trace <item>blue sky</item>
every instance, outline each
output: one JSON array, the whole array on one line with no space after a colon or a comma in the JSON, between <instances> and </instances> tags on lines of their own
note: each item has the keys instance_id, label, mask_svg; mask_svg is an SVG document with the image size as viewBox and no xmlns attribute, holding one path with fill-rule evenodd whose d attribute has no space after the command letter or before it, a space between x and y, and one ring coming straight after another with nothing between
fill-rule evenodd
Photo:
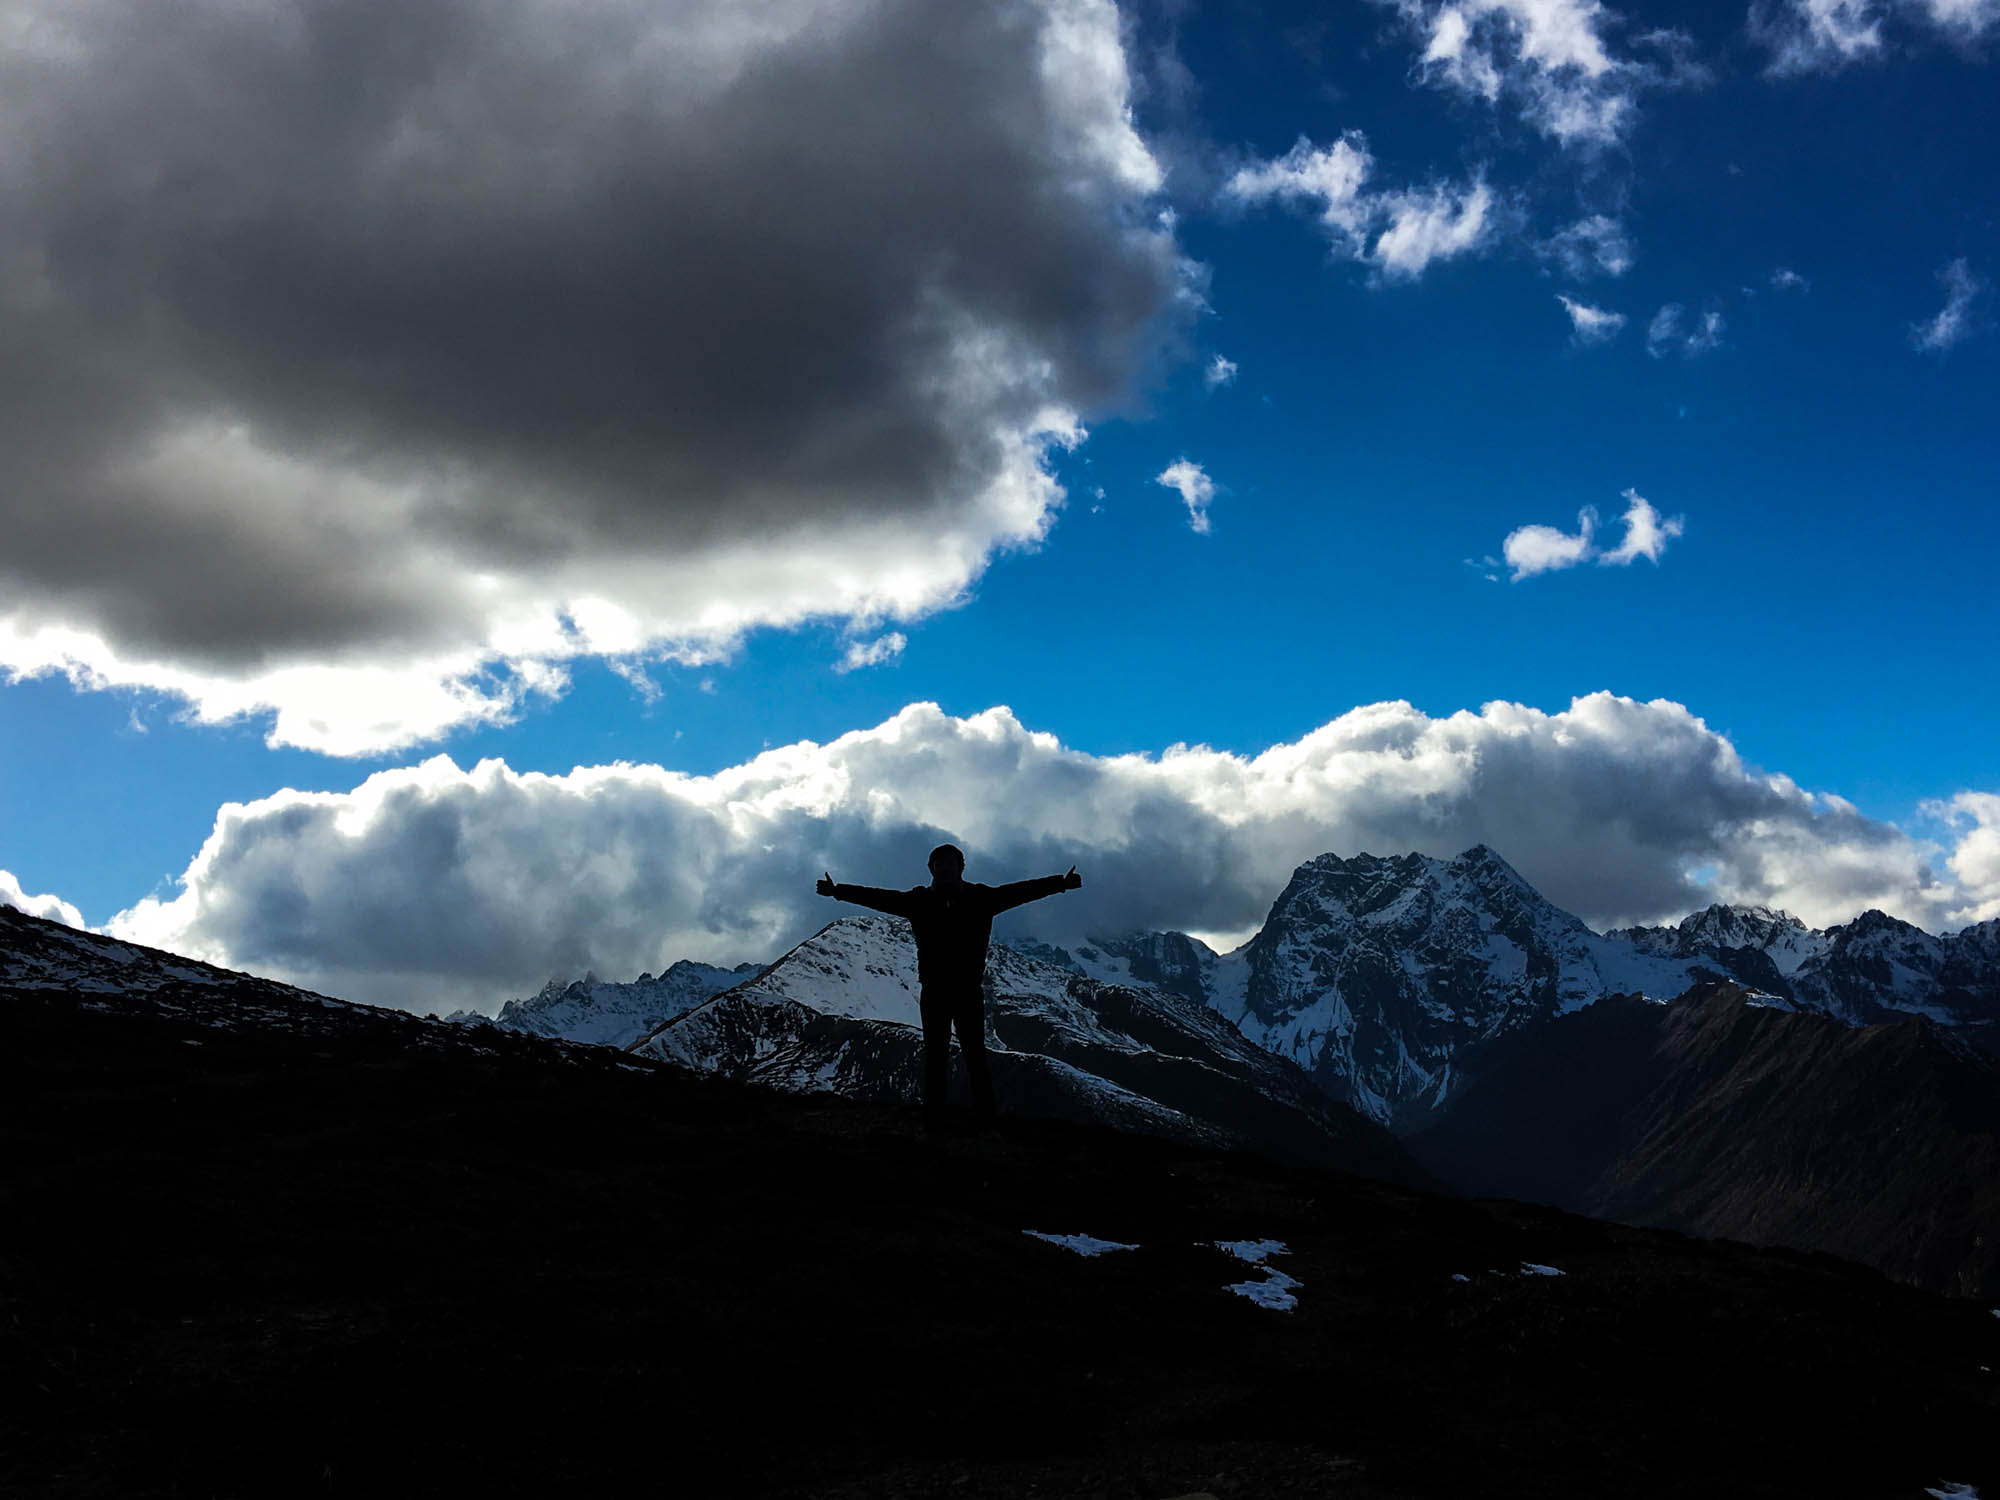
<instances>
[{"instance_id":1,"label":"blue sky","mask_svg":"<svg viewBox=\"0 0 2000 1500\"><path fill-rule=\"evenodd\" d=\"M802 552L874 590L753 608L722 632L660 615L512 657L491 619L471 648L490 684L535 657L562 678L475 723L384 713L371 742L288 732L259 701L311 716L314 690L258 675L278 665L365 661L407 675L427 650L389 611L334 640L270 607L229 622L226 650L166 602L132 622L104 598L153 586L108 568L95 590L74 586L65 552L47 545L0 578L16 626L0 702L0 867L102 924L150 895L170 904L223 804L356 786L437 754L557 775L621 760L712 777L775 747L871 731L925 701L956 722L1003 704L1021 727L1099 760L1201 744L1249 759L1369 705L1403 700L1433 723L1497 700L1558 716L1591 693L1677 705L1752 768L1845 801L1802 804L1800 837L1891 850L1895 871L1823 890L1808 869L1854 861L1796 850L1784 873L1746 850L1766 822L1602 852L1662 864L1694 905L1719 861L1726 895L1837 909L1883 903L1938 928L2000 912L1982 853L1999 794L1995 478L2000 366L1990 282L2000 270L2000 98L1989 59L2000 33L1993 7L1700 8L1517 0L1468 10L1470 41L1441 59L1441 6L1068 7L1124 76L1049 124L1049 161L1073 127L1151 157L1155 182L1113 163L1122 249L1066 229L1057 263L994 264L982 317L1037 297L1036 337L1057 324L1075 374L1021 377L1027 396L1072 411L1088 437L1033 450L1063 494L1032 526L971 525L953 473L918 482L891 521L922 572L929 537L965 537L972 563L909 587L864 576L881 551L860 529L885 484L807 501L856 554ZM378 417L329 414L323 372L353 349L284 313L333 294L291 265L270 294L177 309L196 332L157 357L210 383L263 451L367 473ZM655 544L701 572L619 575L620 598L722 597L795 541L790 508L736 549L663 526L636 500L632 531L561 577L571 595ZM268 315L303 394L282 412L228 390L250 335L215 353L200 324ZM316 973L308 939L203 927L186 909L144 931L286 973ZM1341 231L1326 198L1245 186L1347 141L1371 163ZM1598 514L1597 560L1516 577L1505 544L1531 525L1575 535L1585 506ZM17 475L22 514L54 531L86 476L60 454ZM851 223L798 236L802 282L839 257L894 259ZM1523 48L1538 24L1602 47L1609 71L1535 66ZM450 417L380 439L425 474L460 456ZM1175 280L1135 314L1079 289L1171 262ZM178 261L168 244L90 260L90 295ZM1613 565L1631 492L1666 528L1651 554ZM1204 530L1160 475L1183 460L1214 484ZM271 469L201 479L261 515ZM1428 211L1432 252L1396 262L1384 232ZM44 204L43 264L91 257ZM1615 110L1567 139L1548 123L1566 98ZM562 529L588 502L553 484L532 499ZM782 387L791 350L780 341L746 388ZM1457 830L1413 803L1411 847ZM126 495L171 536L180 500ZM1592 341L1560 299L1624 321ZM876 663L836 671L848 648L901 637ZM972 175L937 215L985 213ZM516 453L474 483L529 487ZM62 96L82 122L101 106L80 82ZM754 941L709 925L713 959ZM1005 801L1034 791L987 781L964 794ZM307 501L320 519L347 503L337 486ZM1191 931L1231 927L1165 900ZM1561 235L1595 220L1605 255ZM52 626L96 643L52 655ZM1620 774L1661 785L1638 750ZM1827 832L1850 802L1863 833Z\"/></svg>"}]
</instances>

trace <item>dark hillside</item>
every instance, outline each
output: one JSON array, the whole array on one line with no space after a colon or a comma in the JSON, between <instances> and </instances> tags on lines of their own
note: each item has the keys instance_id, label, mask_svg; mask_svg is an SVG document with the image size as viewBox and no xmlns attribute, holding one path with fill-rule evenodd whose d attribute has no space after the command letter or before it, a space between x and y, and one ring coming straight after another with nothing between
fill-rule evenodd
<instances>
[{"instance_id":1,"label":"dark hillside","mask_svg":"<svg viewBox=\"0 0 2000 1500\"><path fill-rule=\"evenodd\" d=\"M0 988L0 1492L39 1496L562 1493L1013 1497L1690 1495L1907 1497L1952 1480L2000 1493L2000 1318L1836 1261L1628 1229L1519 1205L1462 1202L1323 1171L1057 1123L1015 1124L1000 1138L926 1141L903 1109L767 1093L591 1050L333 1008L229 1023L229 994L128 996ZM1275 1264L1299 1282L1296 1312L1269 1311L1224 1289L1259 1276L1210 1242L1267 1237L1291 1247ZM1087 1233L1142 1248L1086 1260L1022 1232Z\"/></svg>"},{"instance_id":2,"label":"dark hillside","mask_svg":"<svg viewBox=\"0 0 2000 1500\"><path fill-rule=\"evenodd\" d=\"M1463 1190L1543 1202L1607 1218L1759 1243L1828 1250L1939 1292L2000 1300L2000 1070L1955 1035L1918 1016L1866 1027L1751 1005L1738 988L1706 985L1665 1007L1620 997L1515 1033L1470 1062L1471 1081L1413 1145L1421 1160Z\"/></svg>"}]
</instances>

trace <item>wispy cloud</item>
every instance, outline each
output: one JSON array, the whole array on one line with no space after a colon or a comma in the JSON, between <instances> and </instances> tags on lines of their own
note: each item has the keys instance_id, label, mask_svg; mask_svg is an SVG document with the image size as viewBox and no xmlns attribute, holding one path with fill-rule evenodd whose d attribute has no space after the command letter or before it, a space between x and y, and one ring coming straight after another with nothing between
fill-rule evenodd
<instances>
[{"instance_id":1,"label":"wispy cloud","mask_svg":"<svg viewBox=\"0 0 2000 1500\"><path fill-rule=\"evenodd\" d=\"M1594 507L1584 507L1578 514L1578 530L1573 534L1542 524L1529 524L1507 534L1501 552L1514 582L1591 562L1601 566L1627 566L1642 557L1657 564L1669 540L1679 537L1685 528L1682 516L1663 518L1649 502L1629 488L1623 495L1629 504L1622 518L1626 535L1617 547L1606 550L1597 545L1598 516Z\"/></svg>"},{"instance_id":2,"label":"wispy cloud","mask_svg":"<svg viewBox=\"0 0 2000 1500\"><path fill-rule=\"evenodd\" d=\"M1774 76L1834 71L1860 59L1878 54L1882 46L1880 13L1872 0L1776 0L1752 5L1749 24L1752 36L1773 54L1766 72Z\"/></svg>"},{"instance_id":3,"label":"wispy cloud","mask_svg":"<svg viewBox=\"0 0 2000 1500\"><path fill-rule=\"evenodd\" d=\"M1238 373L1237 364L1218 353L1214 355L1203 373L1204 384L1211 391L1234 382Z\"/></svg>"},{"instance_id":4,"label":"wispy cloud","mask_svg":"<svg viewBox=\"0 0 2000 1500\"><path fill-rule=\"evenodd\" d=\"M1188 509L1190 527L1196 533L1206 535L1211 529L1207 509L1217 492L1217 486L1198 464L1182 458L1169 465L1153 482L1177 491Z\"/></svg>"},{"instance_id":5,"label":"wispy cloud","mask_svg":"<svg viewBox=\"0 0 2000 1500\"><path fill-rule=\"evenodd\" d=\"M1596 345L1608 342L1622 329L1627 320L1624 314L1596 307L1557 293L1556 297L1571 320L1573 340L1580 345Z\"/></svg>"},{"instance_id":6,"label":"wispy cloud","mask_svg":"<svg viewBox=\"0 0 2000 1500\"><path fill-rule=\"evenodd\" d=\"M1771 274L1768 282L1772 288L1779 291L1807 291L1811 288L1808 278L1790 268L1780 267Z\"/></svg>"},{"instance_id":7,"label":"wispy cloud","mask_svg":"<svg viewBox=\"0 0 2000 1500\"><path fill-rule=\"evenodd\" d=\"M1316 214L1337 255L1374 266L1387 279L1415 279L1433 262L1478 250L1487 240L1495 222L1493 191L1476 175L1466 183L1371 191L1366 187L1375 165L1363 134L1351 130L1328 147L1317 147L1302 136L1285 156L1238 169L1224 185L1224 195L1246 204L1274 201L1310 207Z\"/></svg>"},{"instance_id":8,"label":"wispy cloud","mask_svg":"<svg viewBox=\"0 0 2000 1500\"><path fill-rule=\"evenodd\" d=\"M1618 547L1599 556L1596 560L1602 566L1627 566L1642 557L1657 565L1668 540L1678 538L1684 531L1683 517L1662 518L1653 506L1629 488L1624 494L1628 507L1622 519L1626 528L1625 537Z\"/></svg>"},{"instance_id":9,"label":"wispy cloud","mask_svg":"<svg viewBox=\"0 0 2000 1500\"><path fill-rule=\"evenodd\" d=\"M1961 256L1940 269L1938 279L1948 294L1945 306L1931 319L1911 325L1910 334L1913 345L1920 351L1943 352L1981 329L1976 306L1986 289L1986 283L1972 272L1967 260Z\"/></svg>"},{"instance_id":10,"label":"wispy cloud","mask_svg":"<svg viewBox=\"0 0 2000 1500\"><path fill-rule=\"evenodd\" d=\"M1606 215L1598 214L1584 217L1558 231L1537 247L1544 256L1553 260L1572 278L1580 280L1597 275L1619 277L1629 270L1636 257L1630 237L1620 222Z\"/></svg>"},{"instance_id":11,"label":"wispy cloud","mask_svg":"<svg viewBox=\"0 0 2000 1500\"><path fill-rule=\"evenodd\" d=\"M1646 347L1649 354L1658 359L1674 352L1685 358L1693 358L1720 346L1727 325L1720 312L1711 310L1694 319L1682 303L1670 303L1661 307L1648 325Z\"/></svg>"},{"instance_id":12,"label":"wispy cloud","mask_svg":"<svg viewBox=\"0 0 2000 1500\"><path fill-rule=\"evenodd\" d=\"M1894 37L1885 37L1885 25L1931 31L1960 46L1970 46L2000 27L2000 0L1756 0L1750 11L1751 36L1772 54L1766 73L1780 77L1811 73L1833 73L1855 63L1886 56L1893 48Z\"/></svg>"},{"instance_id":13,"label":"wispy cloud","mask_svg":"<svg viewBox=\"0 0 2000 1500\"><path fill-rule=\"evenodd\" d=\"M835 664L834 671L844 674L863 668L882 664L900 655L908 643L902 632L891 632L872 641L851 643L842 659Z\"/></svg>"},{"instance_id":14,"label":"wispy cloud","mask_svg":"<svg viewBox=\"0 0 2000 1500\"><path fill-rule=\"evenodd\" d=\"M1636 115L1638 94L1647 88L1698 85L1707 81L1709 71L1695 59L1693 42L1683 31L1653 30L1631 38L1634 46L1654 55L1615 54L1607 38L1619 17L1596 0L1399 0L1398 12L1421 48L1416 71L1424 82L1496 106L1510 103L1530 126L1566 146L1598 147L1618 142Z\"/></svg>"}]
</instances>

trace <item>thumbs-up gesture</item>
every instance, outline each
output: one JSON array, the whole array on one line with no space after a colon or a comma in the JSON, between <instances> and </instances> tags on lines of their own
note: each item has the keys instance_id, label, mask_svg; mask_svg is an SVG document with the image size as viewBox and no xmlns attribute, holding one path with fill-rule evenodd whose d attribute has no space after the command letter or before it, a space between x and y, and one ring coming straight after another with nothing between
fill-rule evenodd
<instances>
[{"instance_id":1,"label":"thumbs-up gesture","mask_svg":"<svg viewBox=\"0 0 2000 1500\"><path fill-rule=\"evenodd\" d=\"M831 877L830 872L826 872L816 884L815 890L818 895L828 897L835 896L835 883Z\"/></svg>"},{"instance_id":2,"label":"thumbs-up gesture","mask_svg":"<svg viewBox=\"0 0 2000 1500\"><path fill-rule=\"evenodd\" d=\"M1063 890L1072 890L1079 889L1083 883L1076 867L1073 865L1063 877Z\"/></svg>"}]
</instances>

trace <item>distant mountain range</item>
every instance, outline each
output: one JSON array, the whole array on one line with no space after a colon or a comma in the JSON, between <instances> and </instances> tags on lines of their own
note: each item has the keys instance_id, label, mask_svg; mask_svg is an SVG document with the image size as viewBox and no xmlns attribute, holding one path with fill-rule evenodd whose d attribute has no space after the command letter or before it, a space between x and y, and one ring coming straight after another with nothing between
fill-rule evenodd
<instances>
[{"instance_id":1,"label":"distant mountain range","mask_svg":"<svg viewBox=\"0 0 2000 1500\"><path fill-rule=\"evenodd\" d=\"M656 976L646 972L631 982L603 981L593 973L568 983L552 980L534 996L506 1001L492 1018L467 1010L456 1011L444 1019L464 1023L484 1022L533 1035L617 1047L628 1047L664 1023L757 973L761 966L751 963L725 968L682 959Z\"/></svg>"},{"instance_id":2,"label":"distant mountain range","mask_svg":"<svg viewBox=\"0 0 2000 1500\"><path fill-rule=\"evenodd\" d=\"M1299 867L1251 942L1226 956L1178 933L1140 933L1063 948L1024 944L1023 951L1105 981L1152 984L1201 1001L1231 1020L1253 1041L1304 1068L1325 1092L1401 1132L1419 1127L1455 1092L1467 1051L1521 1027L1573 1012L1615 993L1667 1000L1709 980L1733 980L1758 1004L1862 1024L1920 1015L1960 1030L1975 1046L1990 1046L2000 1031L2000 919L1941 938L1874 910L1822 932L1764 908L1711 907L1671 927L1636 927L1601 935L1542 897L1495 852L1481 845L1454 859L1324 855Z\"/></svg>"},{"instance_id":3,"label":"distant mountain range","mask_svg":"<svg viewBox=\"0 0 2000 1500\"><path fill-rule=\"evenodd\" d=\"M1394 1181L1425 1180L1387 1130L1324 1095L1301 1070L1256 1046L1200 1001L1157 988L1103 982L995 945L987 969L987 1039L999 1103L1008 1112L1090 1121L1198 1144L1250 1143ZM911 1100L920 1092L922 1055L916 951L908 924L899 918L861 916L837 920L754 977L663 1023L632 1049L636 1054L796 1092L823 1091L869 1101Z\"/></svg>"},{"instance_id":4,"label":"distant mountain range","mask_svg":"<svg viewBox=\"0 0 2000 1500\"><path fill-rule=\"evenodd\" d=\"M1300 865L1253 940L1226 956L1183 934L1151 931L1057 947L1032 941L991 950L987 1036L1003 1109L1087 1121L1203 1145L1245 1143L1403 1183L1431 1181L1708 1235L1835 1250L1939 1290L2000 1292L2000 1077L1990 1056L2000 1035L2000 921L1937 937L1875 911L1818 932L1777 911L1713 906L1673 926L1598 933L1545 900L1494 852L1480 846L1455 859L1327 855ZM829 1092L864 1101L914 1101L921 1060L914 947L906 923L873 915L839 920L770 964L725 968L686 961L626 984L585 976L451 1026L335 1001L0 910L0 990L72 993L86 1006L167 1008L213 1026L404 1027L418 1049L566 1043L580 1055L623 1046L633 1066L669 1064L800 1093Z\"/></svg>"}]
</instances>

